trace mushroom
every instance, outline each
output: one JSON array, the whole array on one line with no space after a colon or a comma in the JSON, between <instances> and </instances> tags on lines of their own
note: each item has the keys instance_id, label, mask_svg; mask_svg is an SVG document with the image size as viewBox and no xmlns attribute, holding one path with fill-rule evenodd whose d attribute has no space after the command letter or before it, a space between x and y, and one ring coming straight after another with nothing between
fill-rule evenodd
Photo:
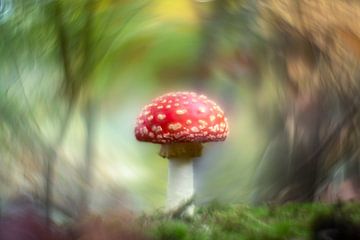
<instances>
[{"instance_id":1,"label":"mushroom","mask_svg":"<svg viewBox=\"0 0 360 240\"><path fill-rule=\"evenodd\" d=\"M202 152L202 143L220 141L224 141L228 134L228 124L224 113L216 103L203 95L199 95L193 92L175 92L166 94L154 99L151 104L145 106L138 117L135 129L135 135L138 141L150 142L157 144L161 144L159 155L169 160L168 175L167 202L167 210L174 210L191 198L194 194L193 160L201 156Z\"/></svg>"}]
</instances>

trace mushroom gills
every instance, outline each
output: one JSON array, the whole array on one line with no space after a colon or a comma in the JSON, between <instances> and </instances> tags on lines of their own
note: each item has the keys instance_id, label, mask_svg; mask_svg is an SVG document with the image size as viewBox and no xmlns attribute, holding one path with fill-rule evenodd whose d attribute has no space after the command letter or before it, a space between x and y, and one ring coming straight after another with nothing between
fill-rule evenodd
<instances>
[{"instance_id":1,"label":"mushroom gills","mask_svg":"<svg viewBox=\"0 0 360 240\"><path fill-rule=\"evenodd\" d=\"M201 156L203 147L201 143L195 142L193 143L178 143L162 144L161 147L159 154L161 157L166 158L181 159L183 161L191 161L192 158L199 157Z\"/></svg>"}]
</instances>

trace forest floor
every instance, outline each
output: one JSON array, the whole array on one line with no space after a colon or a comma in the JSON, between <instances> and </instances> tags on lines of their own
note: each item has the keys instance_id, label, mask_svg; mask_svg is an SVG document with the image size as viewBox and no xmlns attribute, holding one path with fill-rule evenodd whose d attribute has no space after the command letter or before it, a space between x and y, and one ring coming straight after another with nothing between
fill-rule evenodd
<instances>
[{"instance_id":1,"label":"forest floor","mask_svg":"<svg viewBox=\"0 0 360 240\"><path fill-rule=\"evenodd\" d=\"M331 204L312 203L300 204L292 203L281 205L265 205L259 206L239 205L224 205L213 203L203 207L199 207L192 216L181 216L181 210L165 214L161 212L139 215L125 209L114 209L101 215L90 213L79 218L66 221L61 224L47 222L42 213L41 205L37 205L30 202L18 201L8 205L0 215L0 240L29 239L29 235L40 240L119 240L243 240L306 240L310 239L319 240L360 240L360 202L354 203Z\"/></svg>"},{"instance_id":2,"label":"forest floor","mask_svg":"<svg viewBox=\"0 0 360 240\"><path fill-rule=\"evenodd\" d=\"M251 239L256 240L266 240L289 239L293 240L312 239L360 239L360 203L342 204L329 205L317 203L307 204L295 204L293 203L280 206L266 206L252 207L241 205L224 206L217 204L213 204L209 206L198 209L193 218L179 218L175 219L162 216L142 217L141 223L145 229L150 229L149 233L152 239L167 240L204 240L208 239L219 240Z\"/></svg>"}]
</instances>

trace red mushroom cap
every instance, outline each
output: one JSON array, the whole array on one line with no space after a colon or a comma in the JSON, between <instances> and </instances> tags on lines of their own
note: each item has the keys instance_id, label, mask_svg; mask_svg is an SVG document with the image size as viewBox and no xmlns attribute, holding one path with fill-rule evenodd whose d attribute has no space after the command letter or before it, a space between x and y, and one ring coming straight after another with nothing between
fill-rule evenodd
<instances>
[{"instance_id":1,"label":"red mushroom cap","mask_svg":"<svg viewBox=\"0 0 360 240\"><path fill-rule=\"evenodd\" d=\"M151 104L145 106L141 112L138 118L137 124L135 128L135 135L137 140L162 144L167 143L192 142L204 142L221 141L225 140L228 134L228 125L226 117L224 117L224 113L217 104L203 95L198 95L192 92L175 92L163 95L153 100Z\"/></svg>"}]
</instances>

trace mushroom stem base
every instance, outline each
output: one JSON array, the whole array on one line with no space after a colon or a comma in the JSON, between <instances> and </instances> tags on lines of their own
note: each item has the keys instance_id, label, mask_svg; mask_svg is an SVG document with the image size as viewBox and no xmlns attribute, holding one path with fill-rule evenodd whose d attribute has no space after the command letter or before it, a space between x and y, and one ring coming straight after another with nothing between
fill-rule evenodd
<instances>
[{"instance_id":1,"label":"mushroom stem base","mask_svg":"<svg viewBox=\"0 0 360 240\"><path fill-rule=\"evenodd\" d=\"M203 148L201 143L172 143L170 144L162 144L160 150L159 155L165 158L189 160L196 157L200 157L202 153L202 148Z\"/></svg>"},{"instance_id":2,"label":"mushroom stem base","mask_svg":"<svg viewBox=\"0 0 360 240\"><path fill-rule=\"evenodd\" d=\"M193 161L184 161L177 159L169 159L168 176L167 201L167 210L175 210L192 198L194 194L194 186L193 165ZM193 205L188 207L188 210L193 211Z\"/></svg>"}]
</instances>

